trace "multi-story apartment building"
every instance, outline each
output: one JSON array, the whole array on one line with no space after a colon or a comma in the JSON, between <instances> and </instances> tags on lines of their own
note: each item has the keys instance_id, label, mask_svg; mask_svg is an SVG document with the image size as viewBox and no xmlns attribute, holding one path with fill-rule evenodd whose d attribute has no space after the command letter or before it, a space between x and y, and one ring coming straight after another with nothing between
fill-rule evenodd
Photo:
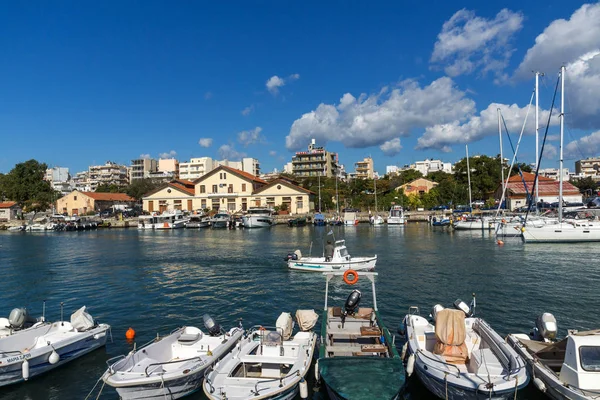
<instances>
[{"instance_id":1,"label":"multi-story apartment building","mask_svg":"<svg viewBox=\"0 0 600 400\"><path fill-rule=\"evenodd\" d=\"M108 184L112 184L120 186L126 186L128 183L128 170L126 166L109 161L107 161L104 165L92 166L88 167L89 181L92 191L95 191L99 185Z\"/></svg>"},{"instance_id":2,"label":"multi-story apartment building","mask_svg":"<svg viewBox=\"0 0 600 400\"><path fill-rule=\"evenodd\" d=\"M370 157L366 157L361 161L355 162L355 173L356 171L355 178L358 179L374 179L374 172L373 159Z\"/></svg>"},{"instance_id":3,"label":"multi-story apartment building","mask_svg":"<svg viewBox=\"0 0 600 400\"><path fill-rule=\"evenodd\" d=\"M93 191L89 179L89 172L87 171L77 172L71 179L71 184L72 190L78 190L84 192L88 192Z\"/></svg>"},{"instance_id":4,"label":"multi-story apartment building","mask_svg":"<svg viewBox=\"0 0 600 400\"><path fill-rule=\"evenodd\" d=\"M323 176L330 177L334 177L338 172L339 167L338 154L326 151L323 147L317 147L315 143L315 139L312 140L308 147L308 151L304 152L297 152L293 158L292 157L293 174L300 177Z\"/></svg>"},{"instance_id":5,"label":"multi-story apartment building","mask_svg":"<svg viewBox=\"0 0 600 400\"><path fill-rule=\"evenodd\" d=\"M399 172L399 168L396 166L386 166L386 174L388 175L397 174Z\"/></svg>"},{"instance_id":6,"label":"multi-story apartment building","mask_svg":"<svg viewBox=\"0 0 600 400\"><path fill-rule=\"evenodd\" d=\"M241 159L241 161L234 161L224 160L216 161L217 166L227 166L231 168L237 169L251 174L255 176L260 176L260 165L258 160L253 158L246 157Z\"/></svg>"},{"instance_id":7,"label":"multi-story apartment building","mask_svg":"<svg viewBox=\"0 0 600 400\"><path fill-rule=\"evenodd\" d=\"M71 179L68 168L60 167L54 167L46 170L46 173L44 179L49 182L53 189L62 193L63 194L69 193L72 189L72 184Z\"/></svg>"},{"instance_id":8,"label":"multi-story apartment building","mask_svg":"<svg viewBox=\"0 0 600 400\"><path fill-rule=\"evenodd\" d=\"M579 177L584 178L590 177L595 180L600 180L600 156L598 157L593 157L581 160L576 161L575 164L576 175Z\"/></svg>"},{"instance_id":9,"label":"multi-story apartment building","mask_svg":"<svg viewBox=\"0 0 600 400\"><path fill-rule=\"evenodd\" d=\"M159 159L158 164L158 172L162 172L164 176L169 176L175 179L179 178L179 161L173 158L169 159Z\"/></svg>"},{"instance_id":10,"label":"multi-story apartment building","mask_svg":"<svg viewBox=\"0 0 600 400\"><path fill-rule=\"evenodd\" d=\"M202 157L198 158L191 158L190 161L184 162L179 163L179 179L192 181L201 177L211 171L218 166L214 160L210 157Z\"/></svg>"},{"instance_id":11,"label":"multi-story apartment building","mask_svg":"<svg viewBox=\"0 0 600 400\"><path fill-rule=\"evenodd\" d=\"M412 165L410 166L423 174L423 176L427 176L428 174L433 172L442 171L448 173L453 173L453 167L452 163L445 163L440 160L431 160L427 159L423 161L419 161L415 162L414 166Z\"/></svg>"},{"instance_id":12,"label":"multi-story apartment building","mask_svg":"<svg viewBox=\"0 0 600 400\"><path fill-rule=\"evenodd\" d=\"M149 178L149 173L156 172L158 168L158 164L157 160L148 158L142 159L135 159L131 161L129 176L130 184L136 180L144 179Z\"/></svg>"},{"instance_id":13,"label":"multi-story apartment building","mask_svg":"<svg viewBox=\"0 0 600 400\"><path fill-rule=\"evenodd\" d=\"M539 172L539 176L550 178L556 180L560 179L559 178L559 169L555 168L548 168L544 169L540 169ZM563 168L563 179L565 180L569 180L571 175L568 168Z\"/></svg>"}]
</instances>

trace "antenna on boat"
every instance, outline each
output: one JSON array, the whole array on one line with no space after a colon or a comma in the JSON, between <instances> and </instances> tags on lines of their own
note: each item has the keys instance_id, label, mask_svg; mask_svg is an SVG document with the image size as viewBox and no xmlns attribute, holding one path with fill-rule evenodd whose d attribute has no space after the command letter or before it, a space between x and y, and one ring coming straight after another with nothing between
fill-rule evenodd
<instances>
[{"instance_id":1,"label":"antenna on boat","mask_svg":"<svg viewBox=\"0 0 600 400\"><path fill-rule=\"evenodd\" d=\"M470 306L471 310L471 314L473 315L475 314L476 302L476 294L474 293L472 293L472 300Z\"/></svg>"},{"instance_id":2,"label":"antenna on boat","mask_svg":"<svg viewBox=\"0 0 600 400\"><path fill-rule=\"evenodd\" d=\"M43 303L42 320L42 322L45 322L46 321L45 316L46 305L46 301L44 298Z\"/></svg>"},{"instance_id":3,"label":"antenna on boat","mask_svg":"<svg viewBox=\"0 0 600 400\"><path fill-rule=\"evenodd\" d=\"M61 326L64 326L63 312L63 308L64 304L63 302L60 303L61 313Z\"/></svg>"}]
</instances>

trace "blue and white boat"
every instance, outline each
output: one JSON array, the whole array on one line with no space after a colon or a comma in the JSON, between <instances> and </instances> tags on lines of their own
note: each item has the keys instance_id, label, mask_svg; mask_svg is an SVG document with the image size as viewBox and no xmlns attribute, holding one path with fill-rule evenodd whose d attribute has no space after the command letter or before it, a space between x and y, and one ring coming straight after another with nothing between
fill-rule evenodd
<instances>
[{"instance_id":1,"label":"blue and white boat","mask_svg":"<svg viewBox=\"0 0 600 400\"><path fill-rule=\"evenodd\" d=\"M353 257L349 254L344 240L336 240L334 248L333 257L330 259L324 256L318 257L304 257L299 249L293 253L289 253L286 259L289 269L316 272L325 272L342 271L350 269L360 271L372 271L375 267L377 259L377 255L364 257Z\"/></svg>"},{"instance_id":2,"label":"blue and white boat","mask_svg":"<svg viewBox=\"0 0 600 400\"><path fill-rule=\"evenodd\" d=\"M313 218L313 224L316 226L324 226L326 225L326 221L324 215L320 213L316 213Z\"/></svg>"}]
</instances>

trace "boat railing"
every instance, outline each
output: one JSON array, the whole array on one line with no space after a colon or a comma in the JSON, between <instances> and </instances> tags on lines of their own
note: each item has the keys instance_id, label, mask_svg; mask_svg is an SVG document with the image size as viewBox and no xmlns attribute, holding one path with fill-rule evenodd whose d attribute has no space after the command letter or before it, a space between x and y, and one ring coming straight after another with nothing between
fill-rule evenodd
<instances>
[{"instance_id":1,"label":"boat railing","mask_svg":"<svg viewBox=\"0 0 600 400\"><path fill-rule=\"evenodd\" d=\"M420 315L420 311L418 306L409 306L408 313L408 315Z\"/></svg>"},{"instance_id":2,"label":"boat railing","mask_svg":"<svg viewBox=\"0 0 600 400\"><path fill-rule=\"evenodd\" d=\"M117 364L117 362L118 362L126 358L127 356L122 354L108 359L107 361L106 359L106 363L111 374L112 374L115 372L113 368L113 366Z\"/></svg>"},{"instance_id":3,"label":"boat railing","mask_svg":"<svg viewBox=\"0 0 600 400\"><path fill-rule=\"evenodd\" d=\"M200 357L193 357L191 358L172 361L159 362L150 364L145 368L144 372L147 378L148 377L149 377L148 369L151 367L159 366L164 365L169 365L179 363L188 362L194 360L202 361L201 360L203 359Z\"/></svg>"},{"instance_id":4,"label":"boat railing","mask_svg":"<svg viewBox=\"0 0 600 400\"><path fill-rule=\"evenodd\" d=\"M439 359L432 357L428 356L422 349L420 349L416 352L418 353L425 358L432 361L445 366L447 368L443 369L441 368L430 364L431 367L439 370L445 373L447 373L451 372L448 367L452 367L456 369L456 377L460 377L461 372L460 371L460 370L456 365L448 363Z\"/></svg>"},{"instance_id":5,"label":"boat railing","mask_svg":"<svg viewBox=\"0 0 600 400\"><path fill-rule=\"evenodd\" d=\"M279 388L283 387L283 381L288 378L292 377L295 375L300 378L300 372L301 371L297 370L283 377L265 380L261 380L256 382L253 394L258 397L260 390L259 392L258 386L263 383L269 383L279 381ZM269 389L267 388L263 388L265 389L260 389L262 390Z\"/></svg>"}]
</instances>

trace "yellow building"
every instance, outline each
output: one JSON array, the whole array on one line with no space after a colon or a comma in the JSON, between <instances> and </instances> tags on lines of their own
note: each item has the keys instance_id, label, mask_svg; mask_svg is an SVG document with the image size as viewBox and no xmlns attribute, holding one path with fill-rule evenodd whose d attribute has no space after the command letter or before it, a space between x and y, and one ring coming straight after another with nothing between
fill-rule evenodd
<instances>
[{"instance_id":1,"label":"yellow building","mask_svg":"<svg viewBox=\"0 0 600 400\"><path fill-rule=\"evenodd\" d=\"M417 179L403 185L402 185L395 189L398 190L403 189L405 195L409 196L410 195L415 195L415 196L424 194L429 192L433 188L438 185L438 183L422 178Z\"/></svg>"},{"instance_id":2,"label":"yellow building","mask_svg":"<svg viewBox=\"0 0 600 400\"><path fill-rule=\"evenodd\" d=\"M173 181L143 197L143 210L150 212L160 212L177 209L189 211L203 209L216 210L224 210L232 213L240 211L245 211L250 207L262 206L267 207L280 206L285 203L291 213L306 213L310 211L311 197L314 193L281 179L269 183L249 173L226 166L220 166L192 182L179 180Z\"/></svg>"},{"instance_id":3,"label":"yellow building","mask_svg":"<svg viewBox=\"0 0 600 400\"><path fill-rule=\"evenodd\" d=\"M355 163L355 171L357 179L374 179L374 169L373 160L371 157L367 157L360 161Z\"/></svg>"},{"instance_id":4,"label":"yellow building","mask_svg":"<svg viewBox=\"0 0 600 400\"><path fill-rule=\"evenodd\" d=\"M116 205L125 205L131 207L135 206L136 200L124 193L83 192L76 190L57 200L56 209L59 213L71 215L84 215L93 212L98 212Z\"/></svg>"}]
</instances>

